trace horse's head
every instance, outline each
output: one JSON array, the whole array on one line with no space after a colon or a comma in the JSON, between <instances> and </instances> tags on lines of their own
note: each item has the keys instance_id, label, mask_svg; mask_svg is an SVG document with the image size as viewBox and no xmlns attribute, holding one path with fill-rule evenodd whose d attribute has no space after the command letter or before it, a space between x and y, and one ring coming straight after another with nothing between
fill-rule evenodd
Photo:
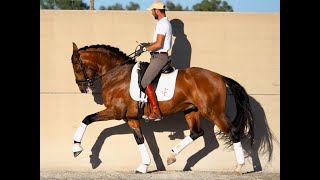
<instances>
[{"instance_id":1,"label":"horse's head","mask_svg":"<svg viewBox=\"0 0 320 180\"><path fill-rule=\"evenodd\" d=\"M99 77L107 76L109 72L117 67L119 67L124 64L131 63L135 63L135 57L130 57L128 56L117 48L113 47L109 45L96 45L86 46L79 49L75 43L73 43L73 53L71 59L72 64L77 85L82 93L88 93L88 91L95 91L94 85L94 81Z\"/></svg>"},{"instance_id":2,"label":"horse's head","mask_svg":"<svg viewBox=\"0 0 320 180\"><path fill-rule=\"evenodd\" d=\"M85 59L81 58L81 54L79 53L77 45L74 42L73 45L73 53L71 59L72 64L75 77L75 81L77 84L81 93L88 93L92 91L94 87L94 82L97 77L97 70L92 64L91 65L87 59Z\"/></svg>"}]
</instances>

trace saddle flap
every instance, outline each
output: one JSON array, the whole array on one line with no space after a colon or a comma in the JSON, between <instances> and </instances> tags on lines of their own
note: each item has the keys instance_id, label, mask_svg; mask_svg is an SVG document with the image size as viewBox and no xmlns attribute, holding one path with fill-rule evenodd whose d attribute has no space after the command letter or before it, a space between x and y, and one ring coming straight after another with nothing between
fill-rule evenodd
<instances>
[{"instance_id":1,"label":"saddle flap","mask_svg":"<svg viewBox=\"0 0 320 180\"><path fill-rule=\"evenodd\" d=\"M158 101L164 101L169 100L173 97L178 70L177 69L172 72L173 73L166 74L162 74L160 73L157 79L158 79L157 88L154 88L157 96ZM133 100L140 101L142 100L146 102L147 102L147 99L145 95L145 92L141 90L140 84L142 77L138 75L140 71L143 73L143 70L145 72L143 65L140 68L140 63L144 64L144 62L137 62L134 66L132 70L131 76L130 87L130 94Z\"/></svg>"},{"instance_id":2,"label":"saddle flap","mask_svg":"<svg viewBox=\"0 0 320 180\"><path fill-rule=\"evenodd\" d=\"M158 82L160 77L162 73L165 74L167 74L172 72L176 69L172 67L172 63L171 58L166 64L160 71L159 73L154 79L151 83L155 91L157 88ZM138 83L141 91L144 92L146 92L145 91L141 85L141 81L143 76L144 76L146 70L150 64L149 62L139 62L138 77Z\"/></svg>"}]
</instances>

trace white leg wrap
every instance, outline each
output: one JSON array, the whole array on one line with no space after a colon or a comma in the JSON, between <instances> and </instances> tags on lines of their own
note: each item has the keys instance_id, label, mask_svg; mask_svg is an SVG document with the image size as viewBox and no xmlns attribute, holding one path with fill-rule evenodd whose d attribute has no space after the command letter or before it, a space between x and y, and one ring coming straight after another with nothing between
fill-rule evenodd
<instances>
[{"instance_id":1,"label":"white leg wrap","mask_svg":"<svg viewBox=\"0 0 320 180\"><path fill-rule=\"evenodd\" d=\"M83 123L81 123L80 127L79 127L74 135L73 140L79 142L81 142L83 135L86 129L87 125Z\"/></svg>"},{"instance_id":2,"label":"white leg wrap","mask_svg":"<svg viewBox=\"0 0 320 180\"><path fill-rule=\"evenodd\" d=\"M243 149L241 143L242 142L236 142L238 143L233 143L234 150L236 158L237 163L241 165L244 164L245 161Z\"/></svg>"},{"instance_id":3,"label":"white leg wrap","mask_svg":"<svg viewBox=\"0 0 320 180\"><path fill-rule=\"evenodd\" d=\"M191 143L193 142L193 139L189 136L186 137L176 145L172 148L172 151L175 156L176 155L180 153L183 149Z\"/></svg>"},{"instance_id":4,"label":"white leg wrap","mask_svg":"<svg viewBox=\"0 0 320 180\"><path fill-rule=\"evenodd\" d=\"M138 147L141 154L142 162L143 164L148 165L149 165L151 161L146 148L145 144L139 144Z\"/></svg>"}]
</instances>

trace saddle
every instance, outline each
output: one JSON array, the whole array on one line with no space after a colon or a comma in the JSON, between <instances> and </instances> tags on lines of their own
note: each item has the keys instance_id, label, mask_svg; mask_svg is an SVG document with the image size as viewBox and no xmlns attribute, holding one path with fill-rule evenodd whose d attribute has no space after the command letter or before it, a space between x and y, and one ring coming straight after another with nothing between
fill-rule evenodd
<instances>
[{"instance_id":1,"label":"saddle","mask_svg":"<svg viewBox=\"0 0 320 180\"><path fill-rule=\"evenodd\" d=\"M155 90L156 90L161 74L167 74L172 73L175 69L172 65L172 63L171 58L166 64L160 71L158 74L151 83L154 89ZM144 75L146 70L150 63L148 62L140 62L140 70L138 70L138 82L140 90L141 91L145 93L145 91L144 89L141 85L141 81Z\"/></svg>"},{"instance_id":2,"label":"saddle","mask_svg":"<svg viewBox=\"0 0 320 180\"><path fill-rule=\"evenodd\" d=\"M154 90L156 91L161 74L167 74L172 73L175 69L172 65L172 63L171 58L166 64L160 71L158 74L151 83L153 87ZM150 63L148 62L141 62L139 63L138 78L138 82L140 90L140 99L141 97L141 92L144 92L145 94L145 90L141 85L141 81L144 75L146 70ZM145 102L139 101L138 102L138 111L137 115L138 119L142 120L143 119L142 116L144 113Z\"/></svg>"}]
</instances>

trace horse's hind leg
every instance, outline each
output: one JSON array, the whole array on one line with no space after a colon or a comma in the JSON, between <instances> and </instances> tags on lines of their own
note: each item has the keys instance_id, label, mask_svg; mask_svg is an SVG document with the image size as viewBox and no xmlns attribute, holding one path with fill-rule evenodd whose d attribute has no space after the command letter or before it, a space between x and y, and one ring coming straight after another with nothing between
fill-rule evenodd
<instances>
[{"instance_id":1,"label":"horse's hind leg","mask_svg":"<svg viewBox=\"0 0 320 180\"><path fill-rule=\"evenodd\" d=\"M147 151L146 147L144 143L144 137L141 130L140 125L140 124L139 120L131 119L129 119L128 122L128 124L132 131L136 141L138 145L139 150L141 154L142 162L138 167L136 170L136 173L146 173L149 165L151 161Z\"/></svg>"},{"instance_id":2,"label":"horse's hind leg","mask_svg":"<svg viewBox=\"0 0 320 180\"><path fill-rule=\"evenodd\" d=\"M236 159L237 163L237 165L235 169L235 172L237 175L241 175L241 169L244 164L244 154L239 137L235 132L236 130L230 128L230 125L225 118L225 115L222 111L219 116L214 115L213 113L209 114L204 113L203 115L210 121L214 124L226 135L230 137L232 141Z\"/></svg>"},{"instance_id":3,"label":"horse's hind leg","mask_svg":"<svg viewBox=\"0 0 320 180\"><path fill-rule=\"evenodd\" d=\"M190 131L190 135L185 137L185 138L172 148L167 159L167 165L169 165L175 162L176 160L175 156L177 156L184 148L190 144L195 140L201 136L202 136L204 132L203 131L200 127L200 114L197 108L193 109L184 111L185 115L185 118L188 124Z\"/></svg>"}]
</instances>

